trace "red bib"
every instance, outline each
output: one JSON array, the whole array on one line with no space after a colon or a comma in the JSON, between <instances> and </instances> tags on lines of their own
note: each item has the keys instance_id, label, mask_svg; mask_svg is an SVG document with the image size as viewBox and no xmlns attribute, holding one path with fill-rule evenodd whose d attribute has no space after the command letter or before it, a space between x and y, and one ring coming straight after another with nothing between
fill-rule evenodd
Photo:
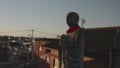
<instances>
[{"instance_id":1,"label":"red bib","mask_svg":"<svg viewBox=\"0 0 120 68\"><path fill-rule=\"evenodd\" d=\"M76 30L80 29L80 27L78 26L73 26L69 27L69 28L66 32L66 34L68 34L75 31Z\"/></svg>"}]
</instances>

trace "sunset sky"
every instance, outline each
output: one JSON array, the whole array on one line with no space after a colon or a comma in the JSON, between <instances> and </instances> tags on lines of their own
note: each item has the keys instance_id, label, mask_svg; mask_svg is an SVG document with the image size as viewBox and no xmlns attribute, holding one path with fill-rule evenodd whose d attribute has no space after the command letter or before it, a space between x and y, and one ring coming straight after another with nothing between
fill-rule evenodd
<instances>
[{"instance_id":1,"label":"sunset sky","mask_svg":"<svg viewBox=\"0 0 120 68\"><path fill-rule=\"evenodd\" d=\"M84 23L84 28L90 28L103 27L120 26L120 0L0 0L0 35L4 35L5 34L22 36L23 35L27 35L31 33L23 33L26 32L32 29L36 30L34 36L39 37L56 37L57 33L59 35L64 34L68 28L68 27L66 24L66 14L71 11L77 12L80 16L80 19L82 18L84 18L86 21L85 25ZM12 33L12 31L17 31L20 33ZM79 24L81 27L81 19L79 22ZM22 32L19 32L20 31ZM52 34L49 34L50 33Z\"/></svg>"}]
</instances>

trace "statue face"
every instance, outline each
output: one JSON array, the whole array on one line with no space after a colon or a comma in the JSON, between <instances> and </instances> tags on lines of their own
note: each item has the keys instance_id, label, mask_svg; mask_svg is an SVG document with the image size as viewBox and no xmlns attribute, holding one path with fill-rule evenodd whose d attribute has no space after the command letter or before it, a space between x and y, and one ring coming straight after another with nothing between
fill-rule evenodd
<instances>
[{"instance_id":1,"label":"statue face","mask_svg":"<svg viewBox=\"0 0 120 68\"><path fill-rule=\"evenodd\" d=\"M78 25L79 18L78 14L74 13L70 13L72 14L68 14L67 18L67 22L68 26L71 26Z\"/></svg>"},{"instance_id":2,"label":"statue face","mask_svg":"<svg viewBox=\"0 0 120 68\"><path fill-rule=\"evenodd\" d=\"M74 22L76 22L75 17L71 16L67 18L67 24L71 26L77 23Z\"/></svg>"}]
</instances>

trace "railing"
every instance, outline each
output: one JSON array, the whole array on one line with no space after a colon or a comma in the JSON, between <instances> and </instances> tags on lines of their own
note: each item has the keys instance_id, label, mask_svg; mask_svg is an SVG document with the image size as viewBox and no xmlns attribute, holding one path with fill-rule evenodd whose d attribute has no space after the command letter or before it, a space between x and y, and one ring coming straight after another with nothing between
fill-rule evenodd
<instances>
[{"instance_id":1,"label":"railing","mask_svg":"<svg viewBox=\"0 0 120 68\"><path fill-rule=\"evenodd\" d=\"M86 55L100 59L104 60L105 61L109 62L109 58L107 57L109 57L109 53L111 46L112 45L111 40L100 40L93 42L88 45L92 45L90 46L86 49Z\"/></svg>"}]
</instances>

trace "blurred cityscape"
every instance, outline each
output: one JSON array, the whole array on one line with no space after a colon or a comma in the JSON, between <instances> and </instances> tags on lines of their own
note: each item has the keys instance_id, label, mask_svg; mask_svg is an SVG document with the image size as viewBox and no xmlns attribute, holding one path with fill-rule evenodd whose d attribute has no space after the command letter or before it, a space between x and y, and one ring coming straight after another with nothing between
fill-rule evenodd
<instances>
[{"instance_id":1,"label":"blurred cityscape","mask_svg":"<svg viewBox=\"0 0 120 68\"><path fill-rule=\"evenodd\" d=\"M48 38L44 37L42 38L38 37L34 37L34 32L32 31L30 36L25 37L15 36L11 36L3 35L5 36L0 36L0 68L64 68L60 66L64 65L61 63L59 59L61 54L60 55L60 51L61 47L59 45L60 35L56 36L56 38ZM119 66L120 60L119 61L120 54L120 50L118 50L114 49L114 40L115 34L118 28L120 28L120 27L104 27L102 28L91 28L85 29L85 37L86 35L85 42L85 47L84 64L84 68L118 68L120 65Z\"/></svg>"}]
</instances>

